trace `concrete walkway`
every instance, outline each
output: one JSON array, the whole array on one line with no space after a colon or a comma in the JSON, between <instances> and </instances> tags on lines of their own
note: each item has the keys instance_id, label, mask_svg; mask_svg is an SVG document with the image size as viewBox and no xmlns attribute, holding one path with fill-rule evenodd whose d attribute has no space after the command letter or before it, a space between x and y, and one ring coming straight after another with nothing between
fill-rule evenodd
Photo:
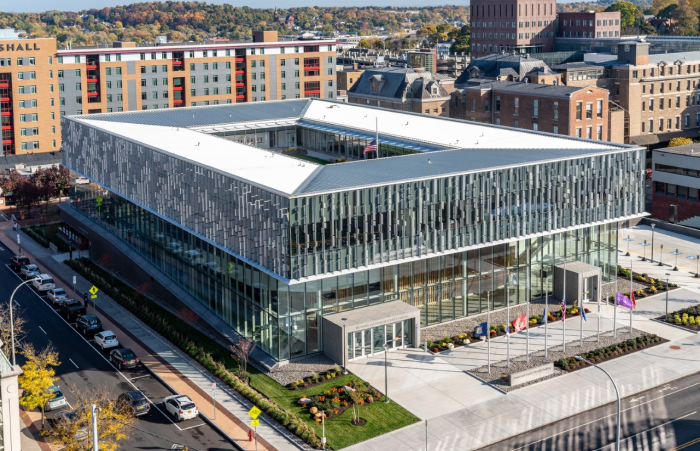
<instances>
[{"instance_id":1,"label":"concrete walkway","mask_svg":"<svg viewBox=\"0 0 700 451\"><path fill-rule=\"evenodd\" d=\"M115 331L123 345L133 349L143 362L159 377L179 393L187 394L193 399L201 412L210 419L213 418L213 400L211 396L212 376L183 353L135 318L118 304L105 295L101 293L98 298L98 309L104 328ZM250 419L246 414L253 405L232 390L225 390L221 383L217 385L217 411L216 420L212 422L246 450L256 450L255 443L248 440L248 426ZM72 283L75 272L62 263L66 256L51 254L23 234L21 240L23 253L29 256L32 262L38 265L42 271L51 274L60 286L66 289L70 296L80 299L93 284L78 275L74 291ZM284 429L276 422L265 419L262 415L259 428L257 450L267 450L292 451L300 448L279 431ZM0 241L4 246L17 253L16 233L12 231L12 225L8 222L0 222ZM92 313L92 304L87 311Z\"/></svg>"},{"instance_id":2,"label":"concrete walkway","mask_svg":"<svg viewBox=\"0 0 700 451\"><path fill-rule=\"evenodd\" d=\"M594 368L587 368L503 394L462 372L485 363L485 344L481 343L435 356L415 350L389 353L389 395L400 404L427 422L428 450L457 451L476 449L615 400L614 390L606 375ZM671 326L652 321L652 317L660 316L665 308L665 293L638 300L638 307L633 316L633 327L658 334L673 341L601 364L616 380L624 397L674 380L700 370L700 335ZM348 448L353 451L367 450L426 451L426 423L420 423ZM349 364L352 370L379 387L383 387L383 359L375 358ZM682 289L669 292L669 311L700 303L700 290ZM575 353L581 320L577 318L567 320L567 340ZM560 321L548 327L548 346L561 346L562 328ZM590 313L584 325L584 337L594 341L597 330L597 315ZM524 333L511 337L511 357L524 355ZM544 338L543 327L531 330L530 351L542 349ZM494 362L504 357L505 339L492 340L492 357ZM602 330L612 330L613 306L603 306ZM618 308L618 327L627 327L629 323L626 309ZM678 350L670 349L671 345L679 346ZM597 309L592 303L588 309Z\"/></svg>"}]
</instances>

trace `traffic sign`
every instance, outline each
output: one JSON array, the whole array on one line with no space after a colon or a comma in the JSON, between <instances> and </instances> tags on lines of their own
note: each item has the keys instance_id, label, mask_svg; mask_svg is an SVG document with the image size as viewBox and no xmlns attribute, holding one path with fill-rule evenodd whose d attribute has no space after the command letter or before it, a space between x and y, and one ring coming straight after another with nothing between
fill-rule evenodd
<instances>
[{"instance_id":1,"label":"traffic sign","mask_svg":"<svg viewBox=\"0 0 700 451\"><path fill-rule=\"evenodd\" d=\"M254 419L257 419L261 412L261 410L255 406L253 406L248 413L249 416Z\"/></svg>"},{"instance_id":2,"label":"traffic sign","mask_svg":"<svg viewBox=\"0 0 700 451\"><path fill-rule=\"evenodd\" d=\"M89 291L93 296L96 295L98 291L99 291L97 287L93 285L90 289Z\"/></svg>"},{"instance_id":3,"label":"traffic sign","mask_svg":"<svg viewBox=\"0 0 700 451\"><path fill-rule=\"evenodd\" d=\"M250 422L251 427L255 427L259 426L260 422L261 421L257 419L255 419Z\"/></svg>"}]
</instances>

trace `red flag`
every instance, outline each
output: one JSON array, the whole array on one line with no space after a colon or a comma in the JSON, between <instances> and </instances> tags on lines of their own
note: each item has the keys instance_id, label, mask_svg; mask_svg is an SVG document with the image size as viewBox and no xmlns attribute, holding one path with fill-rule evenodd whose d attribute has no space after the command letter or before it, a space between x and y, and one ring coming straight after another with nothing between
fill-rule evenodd
<instances>
[{"instance_id":1,"label":"red flag","mask_svg":"<svg viewBox=\"0 0 700 451\"><path fill-rule=\"evenodd\" d=\"M635 292L631 291L631 295L630 297L633 305L633 309L636 309L636 302L635 298L634 293Z\"/></svg>"},{"instance_id":2,"label":"red flag","mask_svg":"<svg viewBox=\"0 0 700 451\"><path fill-rule=\"evenodd\" d=\"M527 319L526 314L524 314L512 321L513 327L515 332L518 332L525 329L527 324Z\"/></svg>"}]
</instances>

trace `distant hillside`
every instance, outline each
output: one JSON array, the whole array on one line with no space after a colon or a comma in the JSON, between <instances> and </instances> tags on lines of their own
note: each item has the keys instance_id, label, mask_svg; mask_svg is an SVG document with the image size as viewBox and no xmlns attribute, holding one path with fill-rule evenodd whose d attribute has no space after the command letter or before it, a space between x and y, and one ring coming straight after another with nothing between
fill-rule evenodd
<instances>
[{"instance_id":1,"label":"distant hillside","mask_svg":"<svg viewBox=\"0 0 700 451\"><path fill-rule=\"evenodd\" d=\"M26 31L30 35L36 37L55 36L61 44L71 41L73 45L92 45L119 40L140 41L153 41L157 35L167 35L171 41L200 40L207 38L240 39L251 35L252 29L275 29L283 33L296 34L284 25L274 21L274 10L211 4L204 2L169 1L141 3L73 12L49 11L41 13L12 13L0 12L0 28L13 28ZM291 15L295 24L303 29L318 30L328 33L335 31L368 34L379 28L392 32L398 32L407 26L414 28L456 21L466 22L468 17L468 5L420 8L380 7L305 7L276 10L280 17L284 19Z\"/></svg>"}]
</instances>

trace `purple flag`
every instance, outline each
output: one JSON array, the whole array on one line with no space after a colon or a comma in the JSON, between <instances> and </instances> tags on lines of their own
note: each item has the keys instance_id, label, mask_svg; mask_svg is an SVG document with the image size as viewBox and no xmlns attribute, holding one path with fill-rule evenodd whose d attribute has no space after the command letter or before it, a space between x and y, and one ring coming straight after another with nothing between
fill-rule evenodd
<instances>
[{"instance_id":1,"label":"purple flag","mask_svg":"<svg viewBox=\"0 0 700 451\"><path fill-rule=\"evenodd\" d=\"M633 309L633 303L628 297L623 295L623 294L618 292L616 295L616 304L620 305L629 309Z\"/></svg>"}]
</instances>

